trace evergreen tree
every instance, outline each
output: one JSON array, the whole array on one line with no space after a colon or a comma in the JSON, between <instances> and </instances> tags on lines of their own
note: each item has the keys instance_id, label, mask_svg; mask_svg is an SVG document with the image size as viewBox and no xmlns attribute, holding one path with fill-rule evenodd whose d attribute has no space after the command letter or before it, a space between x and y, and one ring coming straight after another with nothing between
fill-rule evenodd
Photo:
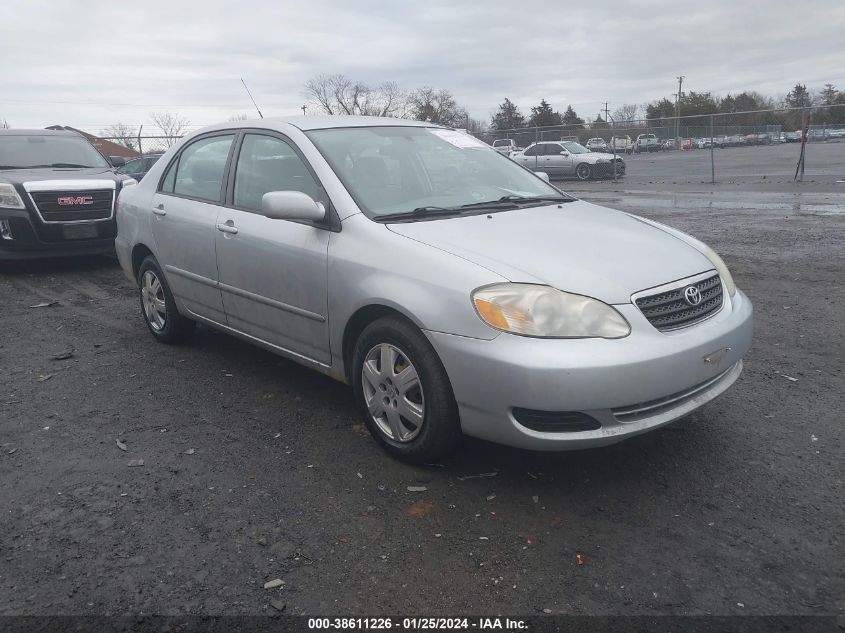
<instances>
[{"instance_id":1,"label":"evergreen tree","mask_svg":"<svg viewBox=\"0 0 845 633\"><path fill-rule=\"evenodd\" d=\"M498 110L491 120L491 128L500 131L524 127L525 120L518 107L506 97L505 102L500 105Z\"/></svg>"}]
</instances>

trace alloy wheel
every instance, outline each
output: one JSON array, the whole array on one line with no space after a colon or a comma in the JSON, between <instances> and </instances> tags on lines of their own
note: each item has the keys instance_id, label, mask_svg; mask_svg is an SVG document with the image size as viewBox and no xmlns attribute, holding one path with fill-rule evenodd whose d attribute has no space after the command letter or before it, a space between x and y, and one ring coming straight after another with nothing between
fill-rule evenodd
<instances>
[{"instance_id":1,"label":"alloy wheel","mask_svg":"<svg viewBox=\"0 0 845 633\"><path fill-rule=\"evenodd\" d=\"M388 438L396 442L404 443L409 442L418 436L422 428L425 416L425 407L421 381L418 372L406 354L394 345L387 343L380 343L371 348L365 357L362 368L362 383L364 399L370 415L381 432Z\"/></svg>"},{"instance_id":2,"label":"alloy wheel","mask_svg":"<svg viewBox=\"0 0 845 633\"><path fill-rule=\"evenodd\" d=\"M143 273L141 288L142 302L146 318L151 328L156 331L160 331L164 328L167 317L167 312L164 291L161 282L153 270L148 270Z\"/></svg>"}]
</instances>

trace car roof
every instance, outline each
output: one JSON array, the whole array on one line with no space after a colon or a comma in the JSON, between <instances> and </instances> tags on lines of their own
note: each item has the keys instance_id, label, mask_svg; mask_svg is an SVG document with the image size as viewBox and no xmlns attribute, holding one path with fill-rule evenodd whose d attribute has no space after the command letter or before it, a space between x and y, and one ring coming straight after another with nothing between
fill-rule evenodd
<instances>
[{"instance_id":1,"label":"car roof","mask_svg":"<svg viewBox=\"0 0 845 633\"><path fill-rule=\"evenodd\" d=\"M58 130L34 129L0 129L0 135L5 136L69 136L80 137L80 135L72 131Z\"/></svg>"},{"instance_id":2,"label":"car roof","mask_svg":"<svg viewBox=\"0 0 845 633\"><path fill-rule=\"evenodd\" d=\"M276 128L281 131L288 125L306 131L321 129L382 126L419 127L425 127L444 128L444 126L428 122L388 117L353 116L339 115L321 115L301 116L273 117L254 119L249 119L232 122L228 122L210 126L196 132L204 132L218 130L250 128Z\"/></svg>"}]
</instances>

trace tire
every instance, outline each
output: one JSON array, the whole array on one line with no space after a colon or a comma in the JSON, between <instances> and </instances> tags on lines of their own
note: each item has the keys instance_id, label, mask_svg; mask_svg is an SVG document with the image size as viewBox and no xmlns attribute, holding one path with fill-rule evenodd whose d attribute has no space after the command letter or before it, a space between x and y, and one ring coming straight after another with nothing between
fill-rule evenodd
<instances>
[{"instance_id":1,"label":"tire","mask_svg":"<svg viewBox=\"0 0 845 633\"><path fill-rule=\"evenodd\" d=\"M355 399L369 431L382 448L396 458L413 463L431 463L446 457L461 445L462 439L458 409L447 374L433 347L416 326L399 316L387 316L374 321L363 330L355 345L352 363L352 382Z\"/></svg>"},{"instance_id":2,"label":"tire","mask_svg":"<svg viewBox=\"0 0 845 633\"><path fill-rule=\"evenodd\" d=\"M592 170L591 166L585 163L580 163L576 168L575 173L577 178L582 181L585 181L590 179L592 175Z\"/></svg>"},{"instance_id":3,"label":"tire","mask_svg":"<svg viewBox=\"0 0 845 633\"><path fill-rule=\"evenodd\" d=\"M158 341L168 344L176 344L186 341L192 333L195 326L195 322L179 314L170 288L155 258L149 255L143 261L139 269L138 276L139 295L142 315L149 330Z\"/></svg>"}]
</instances>

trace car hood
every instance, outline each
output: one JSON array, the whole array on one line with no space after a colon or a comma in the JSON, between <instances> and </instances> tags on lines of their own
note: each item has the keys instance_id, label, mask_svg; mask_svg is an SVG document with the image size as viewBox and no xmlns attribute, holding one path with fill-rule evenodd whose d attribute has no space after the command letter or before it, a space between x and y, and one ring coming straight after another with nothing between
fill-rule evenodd
<instances>
[{"instance_id":1,"label":"car hood","mask_svg":"<svg viewBox=\"0 0 845 633\"><path fill-rule=\"evenodd\" d=\"M632 293L712 269L713 265L705 256L682 240L624 213L581 201L494 213L416 222L387 224L390 231L472 261L513 282L546 284L565 291L594 297L613 304L629 303Z\"/></svg>"},{"instance_id":2,"label":"car hood","mask_svg":"<svg viewBox=\"0 0 845 633\"><path fill-rule=\"evenodd\" d=\"M118 181L123 179L110 168L40 168L38 169L24 169L0 170L0 182L9 183L18 185L27 182L46 180L69 180L106 179Z\"/></svg>"},{"instance_id":3,"label":"car hood","mask_svg":"<svg viewBox=\"0 0 845 633\"><path fill-rule=\"evenodd\" d=\"M571 157L579 162L585 162L593 164L602 161L612 161L612 155L602 152L588 152L590 153L573 154Z\"/></svg>"}]
</instances>

